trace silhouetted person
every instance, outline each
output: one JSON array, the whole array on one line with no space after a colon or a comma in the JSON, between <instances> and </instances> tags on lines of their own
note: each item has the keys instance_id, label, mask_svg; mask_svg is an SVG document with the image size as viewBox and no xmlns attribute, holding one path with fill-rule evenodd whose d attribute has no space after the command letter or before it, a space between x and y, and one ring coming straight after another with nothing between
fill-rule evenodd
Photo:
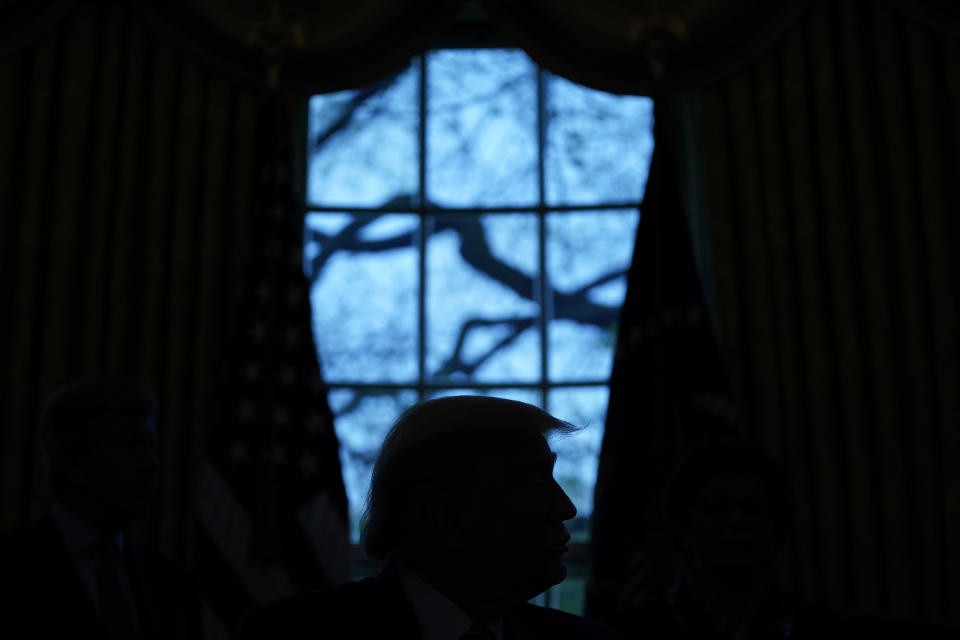
<instances>
[{"instance_id":1,"label":"silhouetted person","mask_svg":"<svg viewBox=\"0 0 960 640\"><path fill-rule=\"evenodd\" d=\"M427 401L408 410L391 429L376 460L362 532L362 545L369 556L387 561L379 576L318 592L309 592L275 601L253 611L242 622L238 637L244 640L266 638L399 638L432 640L554 638L606 638L610 632L578 616L527 604L528 600L564 579L566 573L563 558L570 535L562 522L575 516L576 509L553 477L554 456L544 436L553 431L568 431L571 426L528 404L495 398L460 396Z\"/></svg>"},{"instance_id":2,"label":"silhouetted person","mask_svg":"<svg viewBox=\"0 0 960 640\"><path fill-rule=\"evenodd\" d=\"M790 526L792 509L791 493L785 473L777 462L747 442L731 439L704 442L690 450L676 469L665 496L666 515L678 549L677 581L652 601L620 615L615 625L630 638L696 639L781 640L825 637L832 625L827 615L797 605L791 597L774 589L772 582L773 568Z\"/></svg>"},{"instance_id":3,"label":"silhouetted person","mask_svg":"<svg viewBox=\"0 0 960 640\"><path fill-rule=\"evenodd\" d=\"M192 639L200 636L200 600L190 580L172 563L126 538L122 530L132 521L150 513L158 491L159 471L156 424L157 404L153 393L142 384L121 378L87 378L62 387L45 403L40 420L40 434L49 482L54 500L48 515L35 524L0 536L0 636L7 638L92 638L115 640Z\"/></svg>"}]
</instances>

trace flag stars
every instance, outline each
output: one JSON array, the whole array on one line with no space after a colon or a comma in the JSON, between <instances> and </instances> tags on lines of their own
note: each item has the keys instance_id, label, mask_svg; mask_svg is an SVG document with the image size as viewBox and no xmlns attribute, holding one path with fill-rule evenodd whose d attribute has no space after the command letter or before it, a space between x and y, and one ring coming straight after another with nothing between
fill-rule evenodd
<instances>
[{"instance_id":1,"label":"flag stars","mask_svg":"<svg viewBox=\"0 0 960 640\"><path fill-rule=\"evenodd\" d=\"M290 414L288 410L284 407L277 407L273 413L273 422L276 427L283 427L289 424Z\"/></svg>"},{"instance_id":2,"label":"flag stars","mask_svg":"<svg viewBox=\"0 0 960 640\"><path fill-rule=\"evenodd\" d=\"M257 321L252 326L249 333L250 337L256 342L260 342L265 338L267 331L266 325L263 322Z\"/></svg>"},{"instance_id":3,"label":"flag stars","mask_svg":"<svg viewBox=\"0 0 960 640\"><path fill-rule=\"evenodd\" d=\"M252 362L248 362L245 366L242 374L245 380L249 384L255 382L259 378L260 374L260 369L256 364Z\"/></svg>"},{"instance_id":4,"label":"flag stars","mask_svg":"<svg viewBox=\"0 0 960 640\"><path fill-rule=\"evenodd\" d=\"M248 454L247 445L239 441L233 443L228 449L226 454L228 459L235 464L240 464L246 460Z\"/></svg>"},{"instance_id":5,"label":"flag stars","mask_svg":"<svg viewBox=\"0 0 960 640\"><path fill-rule=\"evenodd\" d=\"M275 445L268 450L265 457L268 462L278 466L284 465L287 461L287 454L286 447L282 445Z\"/></svg>"},{"instance_id":6,"label":"flag stars","mask_svg":"<svg viewBox=\"0 0 960 640\"><path fill-rule=\"evenodd\" d=\"M299 466L305 478L308 477L316 473L319 465L316 457L309 454L304 454L299 461Z\"/></svg>"},{"instance_id":7,"label":"flag stars","mask_svg":"<svg viewBox=\"0 0 960 640\"><path fill-rule=\"evenodd\" d=\"M237 419L241 422L245 423L253 421L255 414L253 403L246 401L239 403L236 411Z\"/></svg>"},{"instance_id":8,"label":"flag stars","mask_svg":"<svg viewBox=\"0 0 960 640\"><path fill-rule=\"evenodd\" d=\"M296 380L296 374L294 369L290 366L284 366L280 371L278 375L279 381L285 386L290 386L294 384Z\"/></svg>"},{"instance_id":9,"label":"flag stars","mask_svg":"<svg viewBox=\"0 0 960 640\"><path fill-rule=\"evenodd\" d=\"M255 294L261 303L265 303L269 301L272 295L272 288L268 282L261 282L257 288Z\"/></svg>"},{"instance_id":10,"label":"flag stars","mask_svg":"<svg viewBox=\"0 0 960 640\"><path fill-rule=\"evenodd\" d=\"M299 346L300 342L300 332L297 328L292 326L288 326L285 331L284 338L286 346L290 347L294 347Z\"/></svg>"},{"instance_id":11,"label":"flag stars","mask_svg":"<svg viewBox=\"0 0 960 640\"><path fill-rule=\"evenodd\" d=\"M304 297L303 293L299 287L291 286L286 293L286 301L288 306L292 309L299 307Z\"/></svg>"},{"instance_id":12,"label":"flag stars","mask_svg":"<svg viewBox=\"0 0 960 640\"><path fill-rule=\"evenodd\" d=\"M305 429L312 435L316 435L325 427L325 421L318 413L310 413L305 420Z\"/></svg>"}]
</instances>

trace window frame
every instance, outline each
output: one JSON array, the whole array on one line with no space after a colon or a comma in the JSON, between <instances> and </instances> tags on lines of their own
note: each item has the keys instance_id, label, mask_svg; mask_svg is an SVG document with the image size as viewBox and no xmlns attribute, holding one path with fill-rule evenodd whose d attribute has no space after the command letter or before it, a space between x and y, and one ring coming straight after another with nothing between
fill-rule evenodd
<instances>
[{"instance_id":1,"label":"window frame","mask_svg":"<svg viewBox=\"0 0 960 640\"><path fill-rule=\"evenodd\" d=\"M609 387L611 378L570 381L551 381L549 374L549 324L553 312L547 268L547 214L586 211L641 211L642 200L629 202L601 202L582 205L548 205L546 201L546 139L549 116L547 112L547 72L536 61L536 83L537 175L538 201L536 205L501 207L451 207L431 206L427 201L427 148L428 56L433 51L455 49L521 49L514 44L489 39L484 29L474 28L448 34L416 57L419 66L418 181L419 196L415 207L369 207L318 205L309 201L306 181L310 140L308 136L309 98L305 101L301 111L298 140L307 142L298 146L297 169L299 176L301 212L305 219L310 213L391 214L416 214L419 222L414 245L418 253L417 379L415 383L339 381L324 380L328 390L346 389L386 391L416 391L417 401L423 401L432 392L450 389L474 389L484 391L500 389L526 389L538 391L541 407L548 409L549 391L556 389ZM427 245L430 234L430 217L441 215L481 215L536 213L539 245L536 300L540 307L536 322L540 343L540 380L536 382L508 382L502 383L432 380L426 370L427 336ZM355 578L376 574L380 564L368 559L356 543L351 542L351 560ZM566 559L568 566L584 572L587 566L589 542L575 541L570 542ZM560 583L534 599L536 603L550 607L558 607Z\"/></svg>"}]
</instances>

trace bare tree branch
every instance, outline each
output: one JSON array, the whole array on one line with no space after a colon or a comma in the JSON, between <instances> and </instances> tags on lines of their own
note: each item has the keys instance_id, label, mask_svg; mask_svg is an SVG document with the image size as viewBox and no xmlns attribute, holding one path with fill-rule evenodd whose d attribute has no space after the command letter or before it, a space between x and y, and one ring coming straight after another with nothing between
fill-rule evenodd
<instances>
[{"instance_id":1,"label":"bare tree branch","mask_svg":"<svg viewBox=\"0 0 960 640\"><path fill-rule=\"evenodd\" d=\"M360 106L370 99L386 90L396 80L396 74L383 79L360 90L343 105L338 116L325 130L318 134L314 141L314 147L318 149L324 145L335 135L344 130L350 125Z\"/></svg>"},{"instance_id":2,"label":"bare tree branch","mask_svg":"<svg viewBox=\"0 0 960 640\"><path fill-rule=\"evenodd\" d=\"M512 343L522 332L533 326L535 318L524 318L506 317L508 318L490 319L479 318L468 320L462 327L454 351L437 372L438 376L447 376L459 372L469 375L493 356L496 352ZM512 328L511 333L491 347L481 356L471 363L464 362L462 358L462 350L468 334L474 329L481 326L495 326L497 325L508 325Z\"/></svg>"},{"instance_id":3,"label":"bare tree branch","mask_svg":"<svg viewBox=\"0 0 960 640\"><path fill-rule=\"evenodd\" d=\"M575 296L584 295L595 287L602 285L617 279L627 274L627 270L622 270L609 272L600 276L594 280L588 283L583 285L568 295Z\"/></svg>"},{"instance_id":4,"label":"bare tree branch","mask_svg":"<svg viewBox=\"0 0 960 640\"><path fill-rule=\"evenodd\" d=\"M513 342L522 332L534 324L533 318L472 318L462 325L454 350L444 362L436 375L447 376L457 373L471 374L499 350ZM535 279L506 263L492 253L479 216L441 217L436 220L434 232L452 230L460 236L460 253L465 262L481 273L505 286L524 299L533 301L535 297ZM617 309L589 301L588 294L591 289L624 276L625 270L615 270L602 275L572 292L562 292L551 286L548 293L553 299L553 319L567 319L605 329L617 321L618 313ZM415 232L402 233L380 240L362 240L360 235L364 227L378 219L379 215L356 219L334 235L312 232L321 245L321 250L312 263L312 273L316 274L337 251L376 252L414 246ZM507 325L513 329L509 335L473 362L464 361L462 351L470 332L481 326ZM404 196L391 202L386 208L408 205Z\"/></svg>"},{"instance_id":5,"label":"bare tree branch","mask_svg":"<svg viewBox=\"0 0 960 640\"><path fill-rule=\"evenodd\" d=\"M455 111L464 107L484 103L503 96L522 83L529 82L529 76L525 74L518 74L505 80L490 91L480 94L474 94L463 97L461 100L452 100L442 105L432 107L431 110L434 115L442 115L448 112Z\"/></svg>"},{"instance_id":6,"label":"bare tree branch","mask_svg":"<svg viewBox=\"0 0 960 640\"><path fill-rule=\"evenodd\" d=\"M499 282L525 299L532 299L534 291L534 279L497 258L490 249L480 218L476 216L465 216L454 221L449 219L438 221L438 229L454 229L459 233L461 241L460 253L466 262L479 271Z\"/></svg>"}]
</instances>

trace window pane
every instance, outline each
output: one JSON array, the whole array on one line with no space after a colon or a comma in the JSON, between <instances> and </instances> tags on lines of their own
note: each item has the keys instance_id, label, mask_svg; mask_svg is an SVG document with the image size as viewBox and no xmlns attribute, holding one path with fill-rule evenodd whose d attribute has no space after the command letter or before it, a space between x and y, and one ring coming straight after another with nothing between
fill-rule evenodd
<instances>
[{"instance_id":1,"label":"window pane","mask_svg":"<svg viewBox=\"0 0 960 640\"><path fill-rule=\"evenodd\" d=\"M643 195L653 149L653 103L650 98L633 96L618 96L594 90L548 74L547 87L547 145L545 151L545 178L547 203L551 205L566 205L641 201Z\"/></svg>"},{"instance_id":2,"label":"window pane","mask_svg":"<svg viewBox=\"0 0 960 640\"><path fill-rule=\"evenodd\" d=\"M420 218L412 214L359 215L342 213L311 213L308 217L305 238L305 255L308 273L317 274L311 289L314 334L326 381L331 383L370 382L411 383L418 377L418 283L419 263L415 240Z\"/></svg>"},{"instance_id":3,"label":"window pane","mask_svg":"<svg viewBox=\"0 0 960 640\"><path fill-rule=\"evenodd\" d=\"M418 195L419 64L415 61L409 68L398 76L367 88L313 96L309 101L307 201L317 206L381 206L398 199L414 203ZM399 202L392 202L394 207L402 206Z\"/></svg>"},{"instance_id":4,"label":"window pane","mask_svg":"<svg viewBox=\"0 0 960 640\"><path fill-rule=\"evenodd\" d=\"M538 200L536 108L536 67L520 50L444 50L428 54L427 62L428 91L427 110L427 199L432 205L457 207L480 206L533 206Z\"/></svg>"},{"instance_id":5,"label":"window pane","mask_svg":"<svg viewBox=\"0 0 960 640\"><path fill-rule=\"evenodd\" d=\"M616 337L616 324L626 289L626 273L631 262L638 214L635 210L604 211L558 212L548 214L546 223L548 276L553 293L553 316L548 325L548 373L551 381L604 381L609 377Z\"/></svg>"},{"instance_id":6,"label":"window pane","mask_svg":"<svg viewBox=\"0 0 960 640\"><path fill-rule=\"evenodd\" d=\"M553 436L550 440L551 447L558 455L555 471L555 477L577 507L578 515L568 526L575 539L584 540L589 537L587 522L592 512L594 487L596 482L598 459L603 437L605 418L609 396L609 388L603 385L584 387L573 387L554 389L548 392L547 410L556 417L582 428L572 435Z\"/></svg>"},{"instance_id":7,"label":"window pane","mask_svg":"<svg viewBox=\"0 0 960 640\"><path fill-rule=\"evenodd\" d=\"M373 466L385 435L402 412L417 402L417 395L415 390L401 390L341 389L329 390L328 399L335 416L335 426L340 442L340 456L345 486L349 503L351 539L355 542L359 540L359 522L364 508Z\"/></svg>"},{"instance_id":8,"label":"window pane","mask_svg":"<svg viewBox=\"0 0 960 640\"><path fill-rule=\"evenodd\" d=\"M432 231L427 242L427 325L426 329L427 343L426 365L428 375L436 379L487 382L535 382L540 380L540 348L537 321L539 306L535 298L538 248L537 218L532 214L497 214L484 216L468 215L435 217L432 221Z\"/></svg>"}]
</instances>

